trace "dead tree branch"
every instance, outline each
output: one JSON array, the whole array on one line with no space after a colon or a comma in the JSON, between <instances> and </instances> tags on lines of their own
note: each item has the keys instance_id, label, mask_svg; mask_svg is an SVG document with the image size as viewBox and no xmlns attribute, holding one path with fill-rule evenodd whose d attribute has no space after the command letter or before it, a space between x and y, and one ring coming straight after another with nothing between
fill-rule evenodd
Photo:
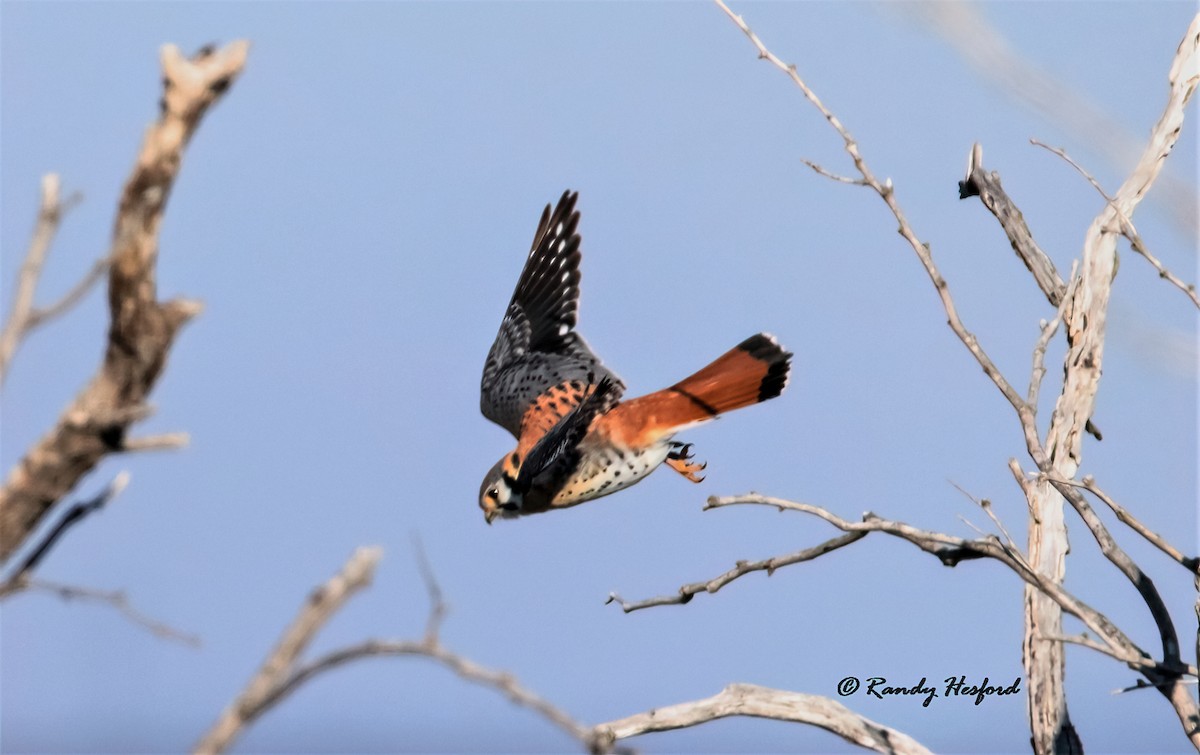
<instances>
[{"instance_id":1,"label":"dead tree branch","mask_svg":"<svg viewBox=\"0 0 1200 755\"><path fill-rule=\"evenodd\" d=\"M1194 305L1200 308L1200 301L1195 284L1187 284L1168 270L1148 248L1130 219L1113 204L1113 200L1105 191L1093 176L1061 148L1052 147L1036 139L1030 139L1031 143L1055 154L1072 166L1083 178L1089 182L1114 210L1120 223L1121 234L1129 241L1132 249L1146 259L1156 270L1160 277L1183 291L1191 300Z\"/></svg>"},{"instance_id":2,"label":"dead tree branch","mask_svg":"<svg viewBox=\"0 0 1200 755\"><path fill-rule=\"evenodd\" d=\"M852 532L831 539L819 545L790 554L756 561L738 561L732 569L708 581L691 583L681 586L676 595L663 596L636 602L627 602L614 592L609 595L606 603L617 603L625 613L656 606L676 604L687 604L697 594L703 592L713 594L729 583L747 574L764 570L770 577L778 568L813 559L854 542L866 536L866 532Z\"/></svg>"},{"instance_id":3,"label":"dead tree branch","mask_svg":"<svg viewBox=\"0 0 1200 755\"><path fill-rule=\"evenodd\" d=\"M798 74L797 69L770 52L749 27L720 0L714 0L757 49L759 56L784 72L841 137L845 149L866 186L878 193L898 222L900 235L910 244L933 283L947 315L948 324L1018 414L1027 448L1041 473L1070 480L1079 468L1083 433L1095 431L1091 423L1101 370L1107 306L1115 265L1115 238L1110 230L1119 214L1128 219L1159 173L1181 130L1184 107L1197 86L1197 48L1200 43L1200 15L1194 19L1174 59L1169 77L1171 90L1167 105L1134 172L1087 233L1077 286L1064 313L1068 346L1064 381L1044 447L1035 423L1037 407L1019 396L960 320L945 280L935 266L929 246L918 239L898 204L891 180L880 182L870 170L855 139ZM1064 576L1067 542L1062 503L1065 495L1093 533L1104 554L1137 587L1160 628L1168 677L1174 675L1176 684L1161 685L1194 745L1200 748L1200 719L1194 698L1183 692L1178 673L1178 646L1170 620L1152 583L1115 544L1079 492L1044 481L1022 486L1031 503L1029 558L1038 581L1027 581L1025 662L1030 682L1030 713L1036 753L1069 750L1081 746L1068 717L1062 684L1064 667L1061 643L1043 642L1040 637L1061 636L1061 604L1054 598ZM1152 684L1159 686L1156 671L1147 671ZM1040 382L1035 349L1035 374L1030 382ZM979 160L973 158L970 171L974 176Z\"/></svg>"},{"instance_id":4,"label":"dead tree branch","mask_svg":"<svg viewBox=\"0 0 1200 755\"><path fill-rule=\"evenodd\" d=\"M102 508L122 492L129 483L129 473L124 471L117 475L105 489L90 499L74 504L53 528L46 534L41 543L34 547L26 558L0 586L0 598L23 588L29 575L67 531L86 517Z\"/></svg>"},{"instance_id":5,"label":"dead tree branch","mask_svg":"<svg viewBox=\"0 0 1200 755\"><path fill-rule=\"evenodd\" d=\"M1049 257L1037 244L1025 221L1024 216L1002 188L999 173L985 171L982 164L982 146L976 142L970 154L965 179L959 183L959 199L965 199L977 195L983 204L996 218L1008 238L1013 249L1029 271L1053 307L1059 307L1064 295L1066 286Z\"/></svg>"},{"instance_id":6,"label":"dead tree branch","mask_svg":"<svg viewBox=\"0 0 1200 755\"><path fill-rule=\"evenodd\" d=\"M50 173L42 176L40 205L33 234L20 270L9 316L0 333L0 385L5 381L13 357L22 340L36 327L70 308L98 278L94 267L80 283L62 299L49 307L38 309L34 304L36 289L52 243L64 215L80 199L76 194L64 201L60 200L60 179L56 174Z\"/></svg>"},{"instance_id":7,"label":"dead tree branch","mask_svg":"<svg viewBox=\"0 0 1200 755\"><path fill-rule=\"evenodd\" d=\"M730 716L748 716L803 723L823 728L852 743L883 753L922 754L929 752L902 732L870 721L829 698L735 683L714 697L652 710L594 726L587 726L521 684L512 674L488 668L445 647L440 640L440 627L447 610L441 592L418 541L416 548L419 569L430 596L430 612L422 640L369 640L324 654L304 664L297 660L319 630L353 593L369 584L381 552L376 548L360 548L334 578L316 589L256 675L194 749L194 753L222 753L254 721L314 677L356 660L379 657L422 657L437 662L465 680L494 689L514 703L534 711L579 742L590 753L631 752L616 745L618 741L649 733L689 727Z\"/></svg>"},{"instance_id":8,"label":"dead tree branch","mask_svg":"<svg viewBox=\"0 0 1200 755\"><path fill-rule=\"evenodd\" d=\"M750 716L817 726L841 737L848 742L876 752L903 755L927 754L929 750L905 734L860 716L834 700L819 696L773 689L747 684L732 684L711 698L660 708L596 726L595 731L614 741L652 732L664 731L694 726L729 716Z\"/></svg>"},{"instance_id":9,"label":"dead tree branch","mask_svg":"<svg viewBox=\"0 0 1200 755\"><path fill-rule=\"evenodd\" d=\"M1031 107L1063 132L1077 135L1106 159L1111 167L1123 171L1140 153L1142 142L1125 125L1050 72L1032 63L1020 53L1009 39L987 20L984 6L967 3L911 3L896 6L924 21L938 34L978 73L1014 100ZM1159 198L1178 228L1189 234L1195 234L1198 206L1195 186L1180 176L1163 176L1164 190Z\"/></svg>"},{"instance_id":10,"label":"dead tree branch","mask_svg":"<svg viewBox=\"0 0 1200 755\"><path fill-rule=\"evenodd\" d=\"M378 547L363 547L356 550L340 572L323 585L314 589L296 617L286 630L247 687L223 713L194 749L195 753L218 753L228 748L244 728L268 709L272 701L278 699L277 689L291 673L299 657L324 625L354 593L369 585L382 552Z\"/></svg>"},{"instance_id":11,"label":"dead tree branch","mask_svg":"<svg viewBox=\"0 0 1200 755\"><path fill-rule=\"evenodd\" d=\"M1200 578L1200 558L1193 556L1186 556L1157 533L1150 529L1096 485L1094 478L1090 475L1085 475L1080 481L1064 480L1053 478L1047 478L1053 483L1085 489L1108 506L1122 523L1127 525L1155 547Z\"/></svg>"},{"instance_id":12,"label":"dead tree branch","mask_svg":"<svg viewBox=\"0 0 1200 755\"><path fill-rule=\"evenodd\" d=\"M158 638L175 641L197 648L202 644L199 636L177 629L162 621L152 618L133 606L125 592L120 590L105 590L65 584L26 577L22 579L17 589L26 592L46 592L57 596L66 601L80 600L98 603L109 606L120 613L133 623L147 630Z\"/></svg>"},{"instance_id":13,"label":"dead tree branch","mask_svg":"<svg viewBox=\"0 0 1200 755\"><path fill-rule=\"evenodd\" d=\"M184 149L208 109L224 94L243 68L249 44L239 40L218 51L208 47L189 60L172 44L162 49L164 91L159 119L148 128L133 170L124 187L118 206L112 245L112 262L109 272L109 304L111 320L106 351L99 371L61 416L54 428L32 447L11 472L0 493L0 560L8 559L57 501L61 499L108 454L126 450L125 434L130 424L143 413L144 401L162 372L171 346L181 326L200 311L199 303L187 300L157 301L155 275L159 230L169 195L180 168Z\"/></svg>"}]
</instances>

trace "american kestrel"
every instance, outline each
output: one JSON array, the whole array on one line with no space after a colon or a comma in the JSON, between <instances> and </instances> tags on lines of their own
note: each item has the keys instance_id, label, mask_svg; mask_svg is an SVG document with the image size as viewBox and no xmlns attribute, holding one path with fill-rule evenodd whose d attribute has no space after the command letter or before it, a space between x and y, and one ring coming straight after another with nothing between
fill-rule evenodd
<instances>
[{"instance_id":1,"label":"american kestrel","mask_svg":"<svg viewBox=\"0 0 1200 755\"><path fill-rule=\"evenodd\" d=\"M646 477L663 462L694 483L706 465L692 462L691 445L672 440L677 432L731 411L779 396L788 382L791 356L768 333L753 335L699 371L668 388L629 401L620 401L625 384L602 363L576 331L581 256L575 193L567 191L553 210L547 205L536 230L531 250L484 366L481 385L481 409L484 416L513 433L519 444L494 465L483 480L478 501L488 522L572 506L624 489Z\"/></svg>"}]
</instances>

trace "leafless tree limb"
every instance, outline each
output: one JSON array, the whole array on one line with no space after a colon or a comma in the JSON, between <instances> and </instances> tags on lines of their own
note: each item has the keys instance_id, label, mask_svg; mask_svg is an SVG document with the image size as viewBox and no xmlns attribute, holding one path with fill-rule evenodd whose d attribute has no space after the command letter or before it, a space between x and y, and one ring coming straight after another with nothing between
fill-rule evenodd
<instances>
[{"instance_id":1,"label":"leafless tree limb","mask_svg":"<svg viewBox=\"0 0 1200 755\"><path fill-rule=\"evenodd\" d=\"M835 734L847 741L875 752L914 755L928 753L926 748L905 734L862 717L835 701L824 697L773 689L747 684L732 684L711 698L652 710L595 727L596 731L604 733L616 740L653 732L664 731L693 726L729 716L751 716L813 725Z\"/></svg>"},{"instance_id":2,"label":"leafless tree limb","mask_svg":"<svg viewBox=\"0 0 1200 755\"><path fill-rule=\"evenodd\" d=\"M1188 284L1169 271L1149 249L1131 221L1126 215L1113 205L1113 200L1104 190L1095 178L1061 148L1052 147L1032 138L1031 143L1057 155L1072 166L1089 182L1114 210L1120 224L1121 232L1130 243L1131 248L1147 260L1156 270L1161 278L1168 281L1185 293L1191 300L1194 305L1200 308L1200 301L1195 284Z\"/></svg>"},{"instance_id":3,"label":"leafless tree limb","mask_svg":"<svg viewBox=\"0 0 1200 755\"><path fill-rule=\"evenodd\" d=\"M182 300L159 302L156 297L155 274L159 230L169 195L180 167L184 149L208 109L221 97L244 67L249 44L239 40L218 51L207 47L189 60L173 45L164 46L161 54L164 78L160 117L148 128L133 170L124 187L118 206L112 245L112 263L109 270L109 304L111 319L106 352L100 370L60 417L55 427L32 447L11 472L0 492L0 560L6 560L23 542L55 503L67 495L81 478L112 451L123 450L126 431L160 375L178 329L201 310L197 302Z\"/></svg>"},{"instance_id":4,"label":"leafless tree limb","mask_svg":"<svg viewBox=\"0 0 1200 755\"><path fill-rule=\"evenodd\" d=\"M221 753L238 737L245 727L268 709L271 700L278 699L277 689L290 674L299 657L324 625L354 593L369 585L382 552L378 547L363 547L356 550L339 573L313 591L299 613L283 634L254 677L194 748L196 753Z\"/></svg>"},{"instance_id":5,"label":"leafless tree limb","mask_svg":"<svg viewBox=\"0 0 1200 755\"><path fill-rule=\"evenodd\" d=\"M129 472L121 471L105 489L91 498L74 504L24 560L0 586L0 599L27 586L27 577L69 529L91 514L105 506L125 489L129 481Z\"/></svg>"},{"instance_id":6,"label":"leafless tree limb","mask_svg":"<svg viewBox=\"0 0 1200 755\"><path fill-rule=\"evenodd\" d=\"M1151 530L1097 486L1092 475L1086 475L1079 481L1048 478L1053 483L1085 489L1108 506L1122 523L1128 526L1161 551L1194 574L1200 577L1200 558L1193 556L1186 556L1168 542L1160 535Z\"/></svg>"},{"instance_id":7,"label":"leafless tree limb","mask_svg":"<svg viewBox=\"0 0 1200 755\"><path fill-rule=\"evenodd\" d=\"M105 257L95 261L86 274L70 289L57 300L49 305L33 308L29 314L26 327L30 330L62 315L76 305L107 272L110 264L110 259Z\"/></svg>"},{"instance_id":8,"label":"leafless tree limb","mask_svg":"<svg viewBox=\"0 0 1200 755\"><path fill-rule=\"evenodd\" d=\"M1035 410L1038 406L1040 390L1045 374L1044 357L1050 341L1059 328L1064 317L1066 308L1078 283L1078 262L1074 261L1072 265L1069 284L1065 288L1054 317L1049 322L1042 324L1041 333L1032 354L1032 365L1030 382L1026 398L1026 403Z\"/></svg>"},{"instance_id":9,"label":"leafless tree limb","mask_svg":"<svg viewBox=\"0 0 1200 755\"><path fill-rule=\"evenodd\" d=\"M1021 55L996 27L987 21L984 7L966 3L912 3L894 5L920 18L953 47L964 60L1013 99L1031 107L1064 132L1075 134L1094 147L1117 170L1125 170L1140 152L1142 146L1138 138L1124 125L1049 72L1032 64ZM1166 183L1160 199L1170 210L1170 218L1188 234L1195 234L1197 219L1197 199L1195 187L1176 176L1167 175L1163 179Z\"/></svg>"},{"instance_id":10,"label":"leafless tree limb","mask_svg":"<svg viewBox=\"0 0 1200 755\"><path fill-rule=\"evenodd\" d=\"M1169 663L1155 661L1107 618L1101 613L1068 592L1059 584L1033 569L1020 552L993 535L969 539L934 531L924 530L905 523L886 519L870 512L864 514L861 521L847 520L820 506L757 494L709 498L704 510L735 505L759 505L811 514L848 533L882 532L907 541L936 557L946 566L956 566L963 561L987 558L1001 562L1027 583L1043 591L1065 611L1078 618L1123 662L1138 670L1187 674L1189 668L1177 662Z\"/></svg>"},{"instance_id":11,"label":"leafless tree limb","mask_svg":"<svg viewBox=\"0 0 1200 755\"><path fill-rule=\"evenodd\" d=\"M866 536L866 532L853 532L836 537L816 546L790 554L756 561L738 561L732 569L708 581L686 584L680 587L676 595L663 596L635 602L628 602L615 593L611 593L605 603L617 603L625 613L661 605L686 604L697 594L703 592L712 594L731 582L747 574L764 570L770 577L778 568L810 560L850 544Z\"/></svg>"},{"instance_id":12,"label":"leafless tree limb","mask_svg":"<svg viewBox=\"0 0 1200 755\"><path fill-rule=\"evenodd\" d=\"M35 293L45 261L63 216L80 199L76 194L64 201L60 200L60 179L56 174L50 173L42 176L40 206L33 234L20 270L9 316L0 333L0 385L5 380L12 359L22 340L38 325L68 308L75 302L68 297L49 308L38 310L34 304ZM80 297L93 282L90 272L81 284Z\"/></svg>"},{"instance_id":13,"label":"leafless tree limb","mask_svg":"<svg viewBox=\"0 0 1200 755\"><path fill-rule=\"evenodd\" d=\"M1088 431L1100 438L1091 421L1099 381L1105 331L1107 305L1115 264L1115 240L1109 231L1119 211L1127 220L1153 183L1181 130L1184 108L1200 77L1196 71L1200 16L1194 19L1173 61L1169 78L1171 87L1168 103L1136 168L1104 212L1094 220L1085 240L1079 283L1064 314L1068 345L1064 383L1043 447L1036 425L1036 407L1020 397L959 319L948 286L935 265L928 245L920 241L899 207L891 181L880 182L869 169L855 139L801 78L796 70L768 50L750 28L720 0L714 0L758 50L758 55L786 74L838 134L864 183L878 193L896 218L901 236L911 245L938 292L950 326L1018 414L1027 447L1040 472L1071 480L1080 465L1082 435ZM1068 545L1062 507L1064 494L1088 525L1104 553L1136 586L1159 626L1168 673L1178 680L1178 647L1171 622L1153 585L1115 544L1077 491L1065 486L1072 496L1047 481L1024 486L1031 507L1029 557L1039 581L1027 581L1025 662L1030 684L1030 713L1036 753L1071 750L1082 747L1068 717L1062 685L1063 659L1061 644L1039 641L1039 637L1061 635L1061 606L1053 593L1061 588ZM1193 744L1200 748L1200 716L1194 699L1183 691L1181 683L1161 685L1154 671L1146 671L1148 678L1169 698Z\"/></svg>"},{"instance_id":14,"label":"leafless tree limb","mask_svg":"<svg viewBox=\"0 0 1200 755\"><path fill-rule=\"evenodd\" d=\"M218 753L227 749L246 727L312 678L353 661L379 657L421 657L437 662L465 680L494 689L518 705L534 711L572 737L591 753L632 752L616 745L618 741L648 733L694 726L729 716L749 716L804 723L826 729L848 741L884 753L928 753L926 749L901 732L868 720L829 698L735 683L714 697L653 710L595 726L587 726L521 684L512 674L485 667L443 646L438 632L447 611L442 594L418 540L415 544L420 572L430 596L430 613L422 640L368 640L330 652L303 664L297 660L318 630L354 592L369 584L379 555L378 549L360 548L337 576L316 589L252 681L195 747L194 753Z\"/></svg>"},{"instance_id":15,"label":"leafless tree limb","mask_svg":"<svg viewBox=\"0 0 1200 755\"><path fill-rule=\"evenodd\" d=\"M26 576L21 578L14 588L19 592L46 592L56 595L65 601L80 600L100 603L110 606L135 624L144 628L157 637L178 642L195 647L201 646L201 640L198 636L175 628L163 622L148 616L133 606L124 591L116 590L104 590L30 578Z\"/></svg>"},{"instance_id":16,"label":"leafless tree limb","mask_svg":"<svg viewBox=\"0 0 1200 755\"><path fill-rule=\"evenodd\" d=\"M978 196L983 204L996 218L1008 238L1013 249L1031 273L1052 306L1058 308L1062 301L1066 286L1049 257L1036 243L1019 209L1002 188L999 174L985 170L982 164L982 146L977 142L970 153L965 179L959 183L960 199Z\"/></svg>"}]
</instances>

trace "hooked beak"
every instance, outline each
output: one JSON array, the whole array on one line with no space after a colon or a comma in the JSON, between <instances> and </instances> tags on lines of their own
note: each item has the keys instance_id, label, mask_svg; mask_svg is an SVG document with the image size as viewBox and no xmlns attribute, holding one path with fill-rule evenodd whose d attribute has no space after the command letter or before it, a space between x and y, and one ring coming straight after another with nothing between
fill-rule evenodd
<instances>
[{"instance_id":1,"label":"hooked beak","mask_svg":"<svg viewBox=\"0 0 1200 755\"><path fill-rule=\"evenodd\" d=\"M500 513L500 509L493 509L485 513L485 520L488 525L491 525L494 519L498 517Z\"/></svg>"}]
</instances>

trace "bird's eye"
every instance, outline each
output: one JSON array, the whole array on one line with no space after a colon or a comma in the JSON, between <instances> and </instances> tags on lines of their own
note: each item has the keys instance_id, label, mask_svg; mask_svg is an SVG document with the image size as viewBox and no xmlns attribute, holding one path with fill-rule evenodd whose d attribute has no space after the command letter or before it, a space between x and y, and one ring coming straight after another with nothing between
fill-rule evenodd
<instances>
[{"instance_id":1,"label":"bird's eye","mask_svg":"<svg viewBox=\"0 0 1200 755\"><path fill-rule=\"evenodd\" d=\"M498 488L494 487L486 491L486 496L491 499L497 500L499 496Z\"/></svg>"}]
</instances>

